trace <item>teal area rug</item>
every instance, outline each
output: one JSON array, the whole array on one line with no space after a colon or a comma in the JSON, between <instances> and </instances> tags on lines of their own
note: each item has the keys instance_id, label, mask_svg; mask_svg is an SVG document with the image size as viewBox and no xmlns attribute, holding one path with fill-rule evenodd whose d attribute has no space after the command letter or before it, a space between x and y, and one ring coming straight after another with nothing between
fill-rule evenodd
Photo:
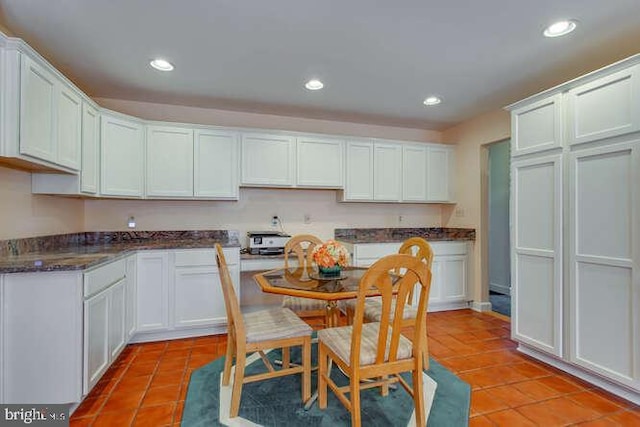
<instances>
[{"instance_id":1,"label":"teal area rug","mask_svg":"<svg viewBox=\"0 0 640 427\"><path fill-rule=\"evenodd\" d=\"M220 413L221 395L220 381L224 365L224 356L194 371L191 376L181 423L181 427L196 427L230 425L297 426L350 426L350 414L329 389L328 394L328 407L321 411L316 404L306 412L301 401L301 375L294 375L246 384L243 388L239 417L221 423ZM431 358L430 369L424 372L437 383L428 418L428 427L445 427L467 426L470 401L470 386ZM362 426L405 426L409 424L414 410L413 401L403 387L399 386L386 397L381 396L378 387L361 391L362 417ZM260 359L247 365L246 374L262 372L266 370ZM348 379L335 367L330 375L339 385L348 384ZM280 350L272 350L267 356L272 360L280 359ZM291 349L292 362L300 359L299 349ZM312 374L312 391L316 388L315 370ZM411 375L405 374L405 379L411 384ZM312 353L315 360L316 352L315 344ZM224 408L225 397L221 397Z\"/></svg>"}]
</instances>

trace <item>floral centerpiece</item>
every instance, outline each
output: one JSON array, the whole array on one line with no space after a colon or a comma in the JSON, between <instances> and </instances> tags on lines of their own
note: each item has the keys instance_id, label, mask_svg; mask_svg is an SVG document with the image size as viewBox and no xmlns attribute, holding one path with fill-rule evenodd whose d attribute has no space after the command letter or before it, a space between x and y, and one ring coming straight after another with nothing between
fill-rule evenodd
<instances>
[{"instance_id":1,"label":"floral centerpiece","mask_svg":"<svg viewBox=\"0 0 640 427\"><path fill-rule=\"evenodd\" d=\"M318 265L319 273L324 276L339 276L342 268L348 266L349 257L348 250L335 240L328 240L328 241L320 245L315 246L312 252L313 261Z\"/></svg>"}]
</instances>

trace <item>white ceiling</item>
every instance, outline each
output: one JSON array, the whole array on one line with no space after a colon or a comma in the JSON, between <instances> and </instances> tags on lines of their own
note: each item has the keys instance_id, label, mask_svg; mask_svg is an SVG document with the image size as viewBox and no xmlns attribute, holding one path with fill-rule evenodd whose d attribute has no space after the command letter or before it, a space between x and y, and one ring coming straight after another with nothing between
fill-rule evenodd
<instances>
[{"instance_id":1,"label":"white ceiling","mask_svg":"<svg viewBox=\"0 0 640 427\"><path fill-rule=\"evenodd\" d=\"M490 111L624 57L640 51L640 0L323 0L0 0L0 23L18 37L23 38L91 96L124 99L441 130L486 111ZM579 20L579 29L564 38L548 39L540 35L545 26L561 17ZM177 68L169 74L150 69L148 61L158 55L172 61ZM304 82L314 76L326 83L324 91L311 92L303 88ZM438 107L424 107L422 100L434 92L445 99Z\"/></svg>"}]
</instances>

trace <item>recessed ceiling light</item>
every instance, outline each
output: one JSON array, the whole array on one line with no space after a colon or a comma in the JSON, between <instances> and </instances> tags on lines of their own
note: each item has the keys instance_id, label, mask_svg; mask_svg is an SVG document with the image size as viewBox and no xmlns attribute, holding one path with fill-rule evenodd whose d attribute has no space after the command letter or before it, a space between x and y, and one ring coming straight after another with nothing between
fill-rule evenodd
<instances>
[{"instance_id":1,"label":"recessed ceiling light","mask_svg":"<svg viewBox=\"0 0 640 427\"><path fill-rule=\"evenodd\" d=\"M170 71L174 69L174 65L169 62L163 59L158 58L151 61L150 60L150 65L154 68L161 71Z\"/></svg>"},{"instance_id":2,"label":"recessed ceiling light","mask_svg":"<svg viewBox=\"0 0 640 427\"><path fill-rule=\"evenodd\" d=\"M571 32L575 29L577 25L576 21L572 20L562 20L554 23L548 26L543 32L544 36L549 37L557 37L565 35Z\"/></svg>"},{"instance_id":3,"label":"recessed ceiling light","mask_svg":"<svg viewBox=\"0 0 640 427\"><path fill-rule=\"evenodd\" d=\"M442 100L440 97L436 96L429 96L423 101L424 105L430 106L439 104L443 101Z\"/></svg>"},{"instance_id":4,"label":"recessed ceiling light","mask_svg":"<svg viewBox=\"0 0 640 427\"><path fill-rule=\"evenodd\" d=\"M324 85L320 80L316 79L312 79L307 82L306 82L305 86L308 90L312 90L313 91L323 89Z\"/></svg>"}]
</instances>

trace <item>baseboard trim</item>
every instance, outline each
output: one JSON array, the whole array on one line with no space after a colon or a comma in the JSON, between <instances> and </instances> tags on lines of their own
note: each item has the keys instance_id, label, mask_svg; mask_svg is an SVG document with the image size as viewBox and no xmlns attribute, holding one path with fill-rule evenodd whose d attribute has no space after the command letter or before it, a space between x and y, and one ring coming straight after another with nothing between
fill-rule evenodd
<instances>
[{"instance_id":1,"label":"baseboard trim","mask_svg":"<svg viewBox=\"0 0 640 427\"><path fill-rule=\"evenodd\" d=\"M490 283L489 286L489 290L492 291L503 294L507 295L511 295L511 287L509 286L500 285L495 283Z\"/></svg>"},{"instance_id":2,"label":"baseboard trim","mask_svg":"<svg viewBox=\"0 0 640 427\"><path fill-rule=\"evenodd\" d=\"M129 342L132 343L143 343L148 342L170 340L188 338L210 335L227 334L226 326L212 326L214 327L197 328L167 331L145 332L139 332L135 334Z\"/></svg>"},{"instance_id":3,"label":"baseboard trim","mask_svg":"<svg viewBox=\"0 0 640 427\"><path fill-rule=\"evenodd\" d=\"M598 375L587 371L579 367L541 352L520 342L516 349L522 353L548 364L592 384L635 404L640 406L640 392L632 390L626 387L613 382Z\"/></svg>"},{"instance_id":4,"label":"baseboard trim","mask_svg":"<svg viewBox=\"0 0 640 427\"><path fill-rule=\"evenodd\" d=\"M470 308L475 311L480 312L491 312L492 310L492 305L490 302L486 302L472 301L471 304Z\"/></svg>"}]
</instances>

